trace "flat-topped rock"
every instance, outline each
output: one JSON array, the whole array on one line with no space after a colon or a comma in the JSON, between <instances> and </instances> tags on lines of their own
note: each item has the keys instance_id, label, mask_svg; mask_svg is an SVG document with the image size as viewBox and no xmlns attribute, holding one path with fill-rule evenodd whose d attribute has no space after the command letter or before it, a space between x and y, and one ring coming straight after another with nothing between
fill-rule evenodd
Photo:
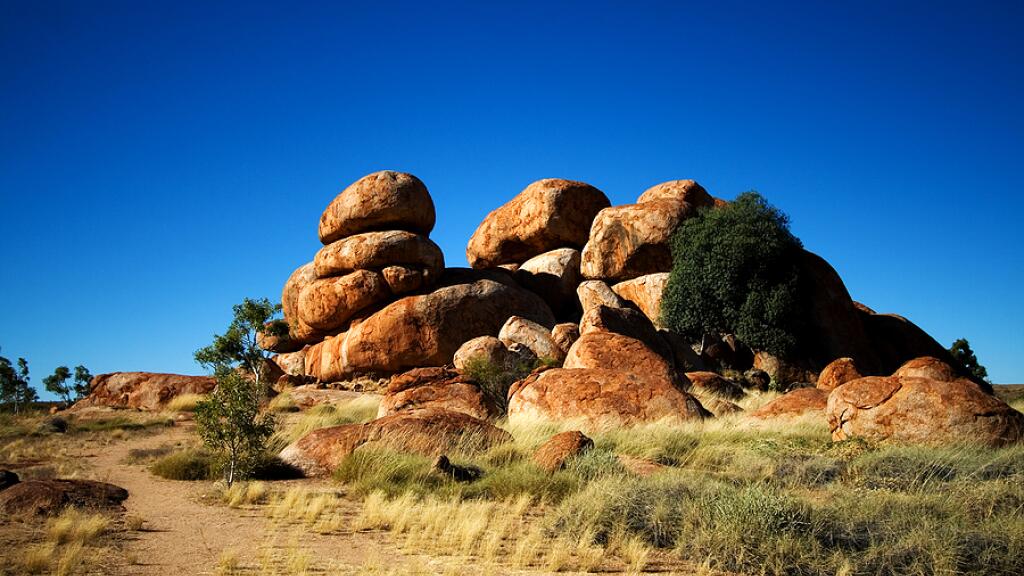
<instances>
[{"instance_id":1,"label":"flat-topped rock","mask_svg":"<svg viewBox=\"0 0 1024 576\"><path fill-rule=\"evenodd\" d=\"M146 410L160 410L175 397L185 394L206 394L212 392L216 386L216 379L209 376L191 376L175 374L140 372L116 372L96 376L91 380L89 394L73 406L72 411L93 406L100 406Z\"/></svg>"},{"instance_id":2,"label":"flat-topped rock","mask_svg":"<svg viewBox=\"0 0 1024 576\"><path fill-rule=\"evenodd\" d=\"M619 334L608 332L590 332L579 337L569 350L562 367L569 369L600 369L615 370L659 378L664 380L673 381L677 377L670 363L639 340Z\"/></svg>"},{"instance_id":3,"label":"flat-topped rock","mask_svg":"<svg viewBox=\"0 0 1024 576\"><path fill-rule=\"evenodd\" d=\"M426 408L441 409L466 414L484 420L499 416L499 409L483 392L477 384L456 370L439 367L415 368L414 369L392 377L380 405L378 418L404 411Z\"/></svg>"}]
</instances>

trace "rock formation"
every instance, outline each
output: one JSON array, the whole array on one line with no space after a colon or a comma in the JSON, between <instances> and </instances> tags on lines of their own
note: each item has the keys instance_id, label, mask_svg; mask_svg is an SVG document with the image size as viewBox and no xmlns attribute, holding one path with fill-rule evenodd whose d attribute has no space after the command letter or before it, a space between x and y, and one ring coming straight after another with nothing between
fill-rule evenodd
<instances>
[{"instance_id":1,"label":"rock formation","mask_svg":"<svg viewBox=\"0 0 1024 576\"><path fill-rule=\"evenodd\" d=\"M72 411L93 406L100 406L146 410L157 410L162 408L171 400L177 396L185 394L207 394L217 386L215 378L208 376L186 376L182 375L141 372L117 372L95 376L91 381L89 394L73 406Z\"/></svg>"},{"instance_id":2,"label":"rock formation","mask_svg":"<svg viewBox=\"0 0 1024 576\"><path fill-rule=\"evenodd\" d=\"M548 472L554 472L563 468L568 461L575 457L581 456L594 447L594 442L580 431L566 431L553 436L538 448L533 456L533 461L541 468Z\"/></svg>"}]
</instances>

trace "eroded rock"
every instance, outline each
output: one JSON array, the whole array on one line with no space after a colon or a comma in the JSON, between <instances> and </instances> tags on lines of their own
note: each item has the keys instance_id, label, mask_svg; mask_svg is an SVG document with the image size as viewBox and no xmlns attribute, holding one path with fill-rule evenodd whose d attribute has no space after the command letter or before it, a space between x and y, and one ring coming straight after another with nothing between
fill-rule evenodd
<instances>
[{"instance_id":1,"label":"eroded rock","mask_svg":"<svg viewBox=\"0 0 1024 576\"><path fill-rule=\"evenodd\" d=\"M328 205L320 219L319 236L322 243L329 244L345 237L374 230L402 230L428 236L435 223L435 208L426 186L417 178L410 174L391 171L380 171L363 177L346 188Z\"/></svg>"}]
</instances>

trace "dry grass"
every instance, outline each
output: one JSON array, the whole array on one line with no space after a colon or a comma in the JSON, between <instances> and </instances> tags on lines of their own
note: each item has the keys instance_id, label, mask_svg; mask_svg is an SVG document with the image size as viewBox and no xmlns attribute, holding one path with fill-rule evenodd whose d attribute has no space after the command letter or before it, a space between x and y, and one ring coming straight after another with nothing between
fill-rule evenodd
<instances>
[{"instance_id":1,"label":"dry grass","mask_svg":"<svg viewBox=\"0 0 1024 576\"><path fill-rule=\"evenodd\" d=\"M113 551L106 535L110 530L111 522L109 518L100 514L85 512L69 507L58 516L50 519L37 531L31 530L24 535L25 542L18 546L17 554L6 556L7 568L16 567L13 574L46 574L62 576L87 573L101 573L105 571Z\"/></svg>"},{"instance_id":2,"label":"dry grass","mask_svg":"<svg viewBox=\"0 0 1024 576\"><path fill-rule=\"evenodd\" d=\"M269 495L269 489L266 483L257 481L252 482L236 482L231 487L221 486L219 489L221 500L231 508L239 508L243 506L249 506L262 504L268 501Z\"/></svg>"},{"instance_id":3,"label":"dry grass","mask_svg":"<svg viewBox=\"0 0 1024 576\"><path fill-rule=\"evenodd\" d=\"M380 401L379 397L372 395L365 395L343 402L318 405L304 412L297 414L295 418L288 421L286 426L281 426L271 439L269 443L271 452L277 452L312 431L321 428L344 424L366 422L376 417Z\"/></svg>"},{"instance_id":4,"label":"dry grass","mask_svg":"<svg viewBox=\"0 0 1024 576\"><path fill-rule=\"evenodd\" d=\"M194 412L198 403L205 400L209 397L204 394L181 394L171 399L165 407L165 411L174 413L185 412Z\"/></svg>"}]
</instances>

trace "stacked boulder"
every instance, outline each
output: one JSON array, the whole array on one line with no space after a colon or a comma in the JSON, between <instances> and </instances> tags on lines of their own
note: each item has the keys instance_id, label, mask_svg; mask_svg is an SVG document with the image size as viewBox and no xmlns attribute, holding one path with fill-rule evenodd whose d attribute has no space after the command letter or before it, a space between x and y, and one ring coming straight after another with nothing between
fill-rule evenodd
<instances>
[{"instance_id":1,"label":"stacked boulder","mask_svg":"<svg viewBox=\"0 0 1024 576\"><path fill-rule=\"evenodd\" d=\"M385 171L365 176L343 190L326 208L319 223L319 236L324 245L312 261L296 270L285 284L281 302L290 333L287 338L264 342L264 346L281 354L275 360L286 372L325 382L342 381L361 374L391 374L418 367L449 365L460 344L476 336L496 334L509 315L520 315L551 328L555 321L549 308L538 296L521 288L505 270L484 271L445 269L443 256L438 246L427 237L435 224L435 207L424 183L410 174Z\"/></svg>"}]
</instances>

